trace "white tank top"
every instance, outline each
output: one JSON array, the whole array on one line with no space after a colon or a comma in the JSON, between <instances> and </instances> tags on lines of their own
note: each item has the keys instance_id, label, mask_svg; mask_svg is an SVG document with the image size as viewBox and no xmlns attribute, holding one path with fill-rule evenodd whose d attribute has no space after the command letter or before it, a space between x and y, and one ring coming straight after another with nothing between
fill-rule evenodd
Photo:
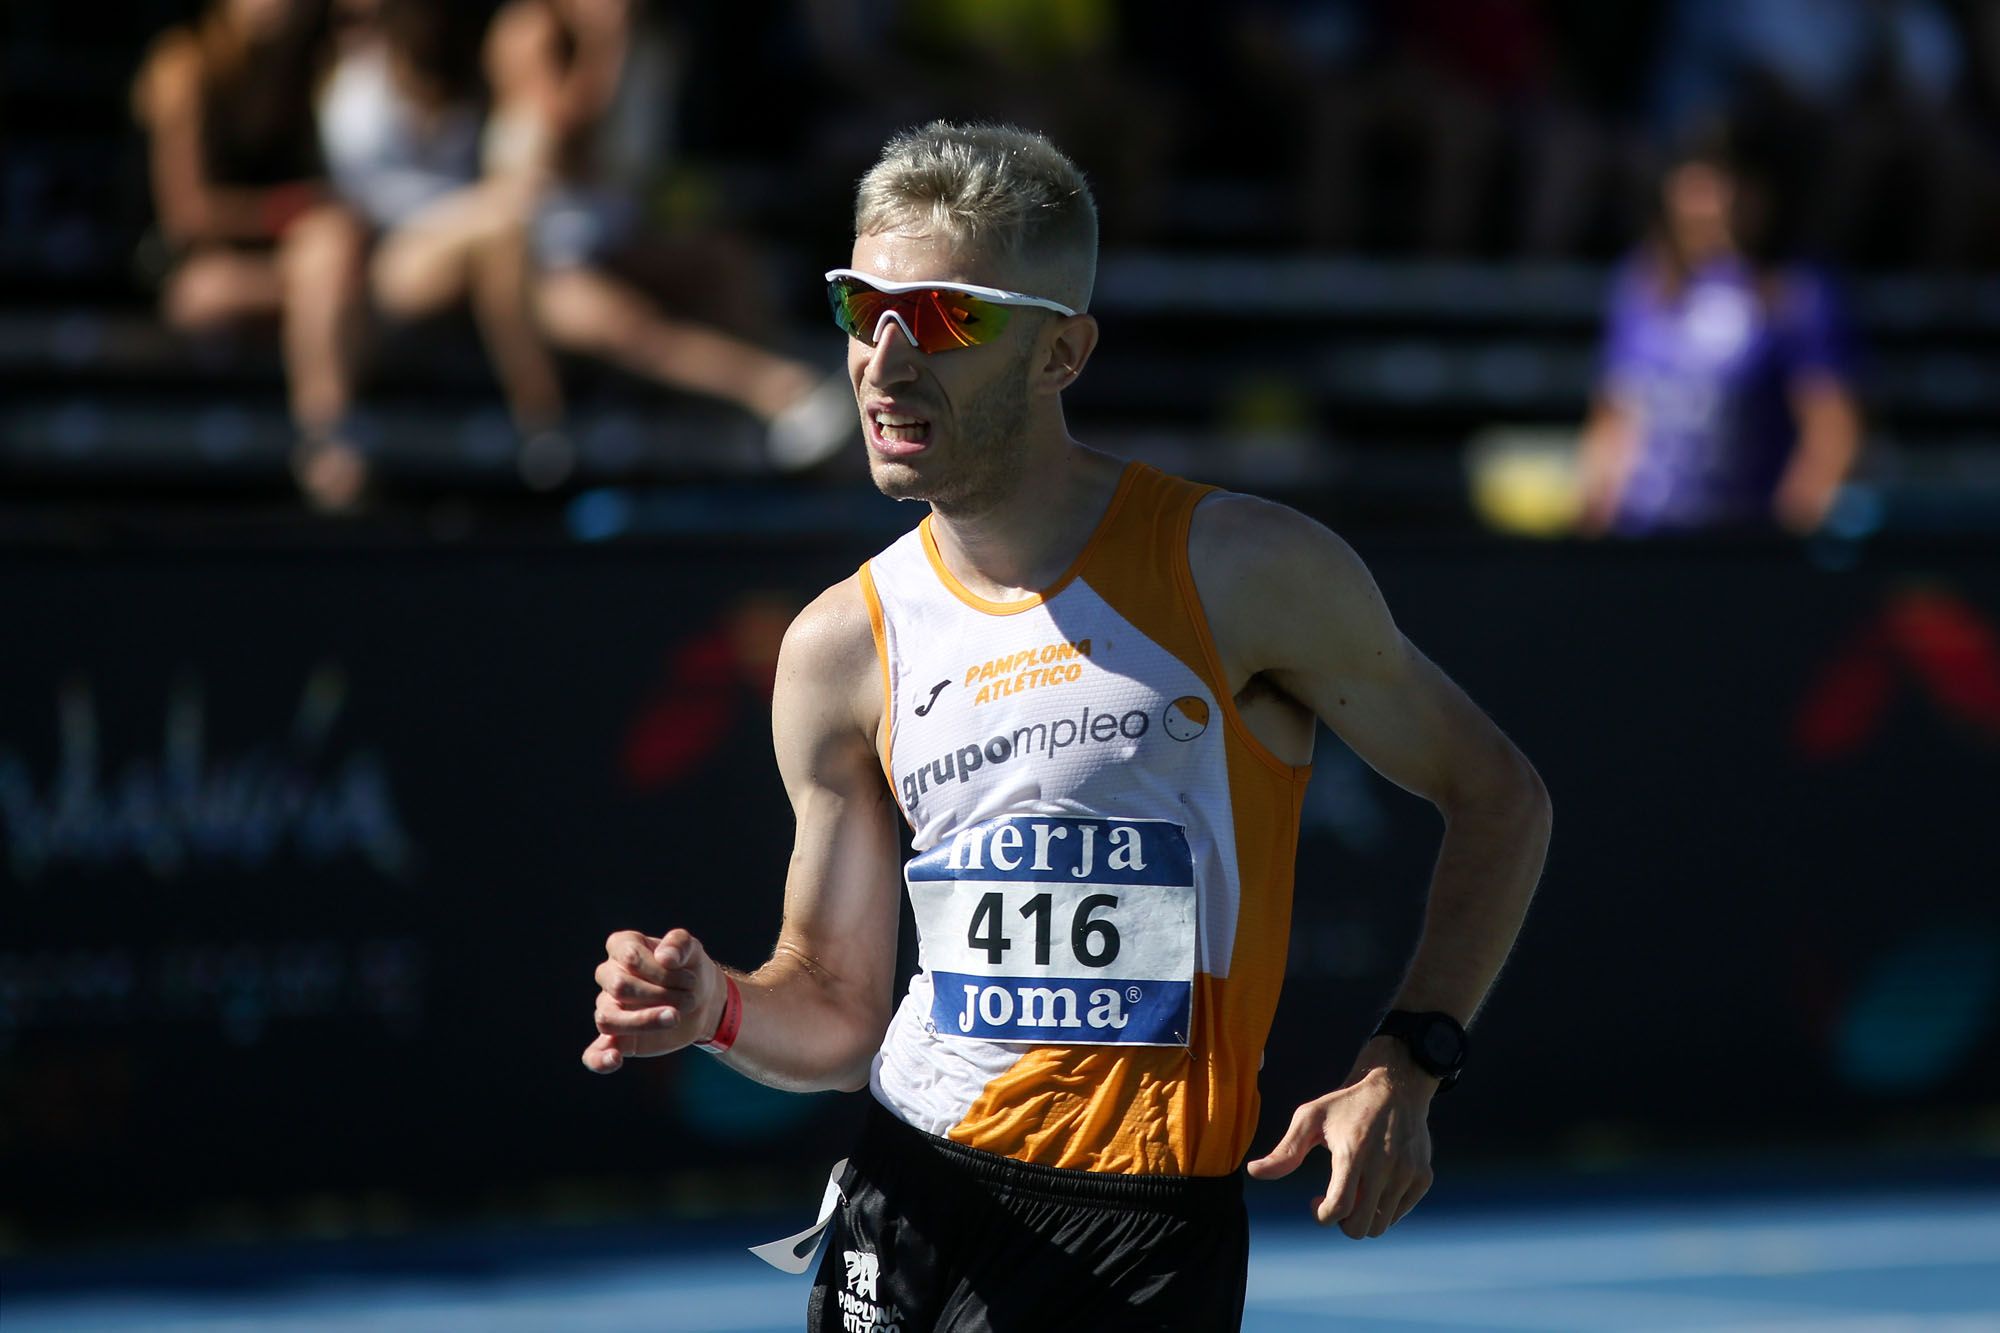
<instances>
[{"instance_id":1,"label":"white tank top","mask_svg":"<svg viewBox=\"0 0 2000 1333\"><path fill-rule=\"evenodd\" d=\"M1218 1175L1233 1170L1247 1150L1258 1112L1255 1079L1283 975L1299 805L1308 771L1282 763L1252 737L1233 706L1186 558L1189 523L1207 489L1132 463L1083 555L1049 590L1019 602L989 603L958 584L939 558L927 520L862 567L890 719L882 764L914 836L906 883L919 929L919 966L874 1062L870 1087L885 1107L919 1129L1025 1161L1119 1173Z\"/></svg>"},{"instance_id":2,"label":"white tank top","mask_svg":"<svg viewBox=\"0 0 2000 1333\"><path fill-rule=\"evenodd\" d=\"M480 113L470 105L448 106L428 116L395 86L386 49L373 44L343 56L321 94L318 111L323 156L337 192L379 229L396 227L434 201L479 179Z\"/></svg>"}]
</instances>

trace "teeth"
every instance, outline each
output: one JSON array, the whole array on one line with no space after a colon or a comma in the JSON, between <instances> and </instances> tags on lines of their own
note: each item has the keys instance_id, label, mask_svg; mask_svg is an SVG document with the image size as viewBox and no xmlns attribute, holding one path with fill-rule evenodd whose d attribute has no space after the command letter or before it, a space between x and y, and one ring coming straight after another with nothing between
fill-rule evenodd
<instances>
[{"instance_id":1,"label":"teeth","mask_svg":"<svg viewBox=\"0 0 2000 1333\"><path fill-rule=\"evenodd\" d=\"M875 418L878 424L884 426L911 426L923 424L923 419L914 417L896 415L892 414L878 413Z\"/></svg>"}]
</instances>

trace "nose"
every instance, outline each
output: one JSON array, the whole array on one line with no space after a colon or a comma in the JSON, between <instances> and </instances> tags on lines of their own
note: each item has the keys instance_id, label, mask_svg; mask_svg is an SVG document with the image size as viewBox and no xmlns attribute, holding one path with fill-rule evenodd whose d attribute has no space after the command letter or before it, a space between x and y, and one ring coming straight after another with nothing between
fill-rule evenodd
<instances>
[{"instance_id":1,"label":"nose","mask_svg":"<svg viewBox=\"0 0 2000 1333\"><path fill-rule=\"evenodd\" d=\"M915 378L923 354L916 348L902 319L893 312L885 312L878 322L874 346L869 350L866 379L874 384L885 385L907 382Z\"/></svg>"}]
</instances>

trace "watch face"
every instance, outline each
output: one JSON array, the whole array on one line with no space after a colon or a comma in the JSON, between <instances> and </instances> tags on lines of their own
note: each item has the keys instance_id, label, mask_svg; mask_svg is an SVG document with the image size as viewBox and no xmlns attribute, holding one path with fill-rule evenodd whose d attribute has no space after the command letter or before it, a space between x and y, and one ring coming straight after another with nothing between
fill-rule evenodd
<instances>
[{"instance_id":1,"label":"watch face","mask_svg":"<svg viewBox=\"0 0 2000 1333\"><path fill-rule=\"evenodd\" d=\"M1422 1038L1424 1056L1428 1062L1444 1069L1454 1068L1459 1062L1462 1055L1461 1043L1451 1028L1440 1022L1433 1022L1427 1026Z\"/></svg>"}]
</instances>

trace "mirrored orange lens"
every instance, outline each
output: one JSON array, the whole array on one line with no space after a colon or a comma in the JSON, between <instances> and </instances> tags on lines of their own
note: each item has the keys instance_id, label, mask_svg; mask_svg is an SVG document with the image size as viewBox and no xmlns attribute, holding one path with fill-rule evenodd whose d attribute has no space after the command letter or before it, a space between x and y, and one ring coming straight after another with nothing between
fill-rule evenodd
<instances>
[{"instance_id":1,"label":"mirrored orange lens","mask_svg":"<svg viewBox=\"0 0 2000 1333\"><path fill-rule=\"evenodd\" d=\"M846 333L872 346L883 314L893 311L913 333L917 348L927 354L987 343L1004 331L1010 312L1008 307L948 289L927 289L903 293L883 293L850 279L839 279L829 283L829 300L837 325Z\"/></svg>"}]
</instances>

